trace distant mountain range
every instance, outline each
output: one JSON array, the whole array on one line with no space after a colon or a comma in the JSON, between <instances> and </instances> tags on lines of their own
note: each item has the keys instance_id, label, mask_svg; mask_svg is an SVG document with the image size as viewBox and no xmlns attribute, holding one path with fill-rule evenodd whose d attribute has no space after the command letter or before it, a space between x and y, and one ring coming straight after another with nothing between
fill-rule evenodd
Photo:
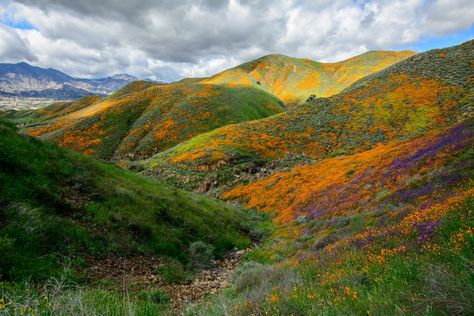
<instances>
[{"instance_id":1,"label":"distant mountain range","mask_svg":"<svg viewBox=\"0 0 474 316\"><path fill-rule=\"evenodd\" d=\"M75 78L53 68L44 68L36 67L24 62L14 64L0 63L0 96L19 97L29 97L59 99L75 99L89 95L106 95L116 90L133 81L137 80L137 78L126 74L120 74L109 77L97 79L91 79Z\"/></svg>"}]
</instances>

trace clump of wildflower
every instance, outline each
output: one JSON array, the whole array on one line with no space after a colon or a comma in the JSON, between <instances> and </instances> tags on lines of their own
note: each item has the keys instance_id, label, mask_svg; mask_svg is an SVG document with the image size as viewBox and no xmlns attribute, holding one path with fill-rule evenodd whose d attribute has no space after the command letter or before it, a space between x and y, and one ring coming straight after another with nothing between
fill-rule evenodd
<instances>
[{"instance_id":1,"label":"clump of wildflower","mask_svg":"<svg viewBox=\"0 0 474 316\"><path fill-rule=\"evenodd\" d=\"M354 300L357 299L357 292L353 290L352 291L349 287L345 287L344 290L344 296L347 297L354 299Z\"/></svg>"},{"instance_id":2,"label":"clump of wildflower","mask_svg":"<svg viewBox=\"0 0 474 316\"><path fill-rule=\"evenodd\" d=\"M451 243L456 251L461 251L468 237L472 237L474 233L474 229L471 227L466 228L468 229L459 229L459 231L454 234L450 239Z\"/></svg>"}]
</instances>

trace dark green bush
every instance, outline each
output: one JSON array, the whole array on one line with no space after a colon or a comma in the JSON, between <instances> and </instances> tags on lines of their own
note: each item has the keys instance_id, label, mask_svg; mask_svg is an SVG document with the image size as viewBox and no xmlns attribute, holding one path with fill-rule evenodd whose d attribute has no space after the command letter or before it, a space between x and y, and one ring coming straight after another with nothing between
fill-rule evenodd
<instances>
[{"instance_id":1,"label":"dark green bush","mask_svg":"<svg viewBox=\"0 0 474 316\"><path fill-rule=\"evenodd\" d=\"M189 256L191 260L192 266L196 268L205 268L211 266L212 262L214 258L214 247L201 241L197 241L190 244L188 252L189 252Z\"/></svg>"},{"instance_id":2,"label":"dark green bush","mask_svg":"<svg viewBox=\"0 0 474 316\"><path fill-rule=\"evenodd\" d=\"M190 278L190 274L183 266L180 262L174 260L161 265L155 270L156 275L160 277L165 283L170 284L182 283L186 281Z\"/></svg>"}]
</instances>

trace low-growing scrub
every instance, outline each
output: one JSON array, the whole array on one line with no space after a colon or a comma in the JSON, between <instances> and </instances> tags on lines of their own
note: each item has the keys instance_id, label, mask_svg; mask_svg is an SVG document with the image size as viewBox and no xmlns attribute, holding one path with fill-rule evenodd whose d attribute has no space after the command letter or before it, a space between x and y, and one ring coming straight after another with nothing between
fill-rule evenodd
<instances>
[{"instance_id":1,"label":"low-growing scrub","mask_svg":"<svg viewBox=\"0 0 474 316\"><path fill-rule=\"evenodd\" d=\"M201 241L197 241L190 244L188 251L192 266L195 268L201 269L206 268L211 266L214 258L214 247Z\"/></svg>"},{"instance_id":2,"label":"low-growing scrub","mask_svg":"<svg viewBox=\"0 0 474 316\"><path fill-rule=\"evenodd\" d=\"M156 275L160 277L165 283L170 284L182 283L190 279L191 275L190 271L186 270L184 266L178 261L169 261L162 264L156 269Z\"/></svg>"}]
</instances>

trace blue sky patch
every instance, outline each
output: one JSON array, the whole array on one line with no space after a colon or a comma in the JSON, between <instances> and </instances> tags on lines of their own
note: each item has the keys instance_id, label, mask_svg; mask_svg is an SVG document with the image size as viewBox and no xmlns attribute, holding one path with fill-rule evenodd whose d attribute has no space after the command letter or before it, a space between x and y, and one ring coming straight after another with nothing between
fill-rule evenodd
<instances>
[{"instance_id":1,"label":"blue sky patch","mask_svg":"<svg viewBox=\"0 0 474 316\"><path fill-rule=\"evenodd\" d=\"M470 28L463 31L458 32L443 36L433 36L422 38L414 43L392 47L392 49L397 50L412 50L417 52L421 52L433 49L442 48L457 45L470 40L474 38L474 23Z\"/></svg>"}]
</instances>

